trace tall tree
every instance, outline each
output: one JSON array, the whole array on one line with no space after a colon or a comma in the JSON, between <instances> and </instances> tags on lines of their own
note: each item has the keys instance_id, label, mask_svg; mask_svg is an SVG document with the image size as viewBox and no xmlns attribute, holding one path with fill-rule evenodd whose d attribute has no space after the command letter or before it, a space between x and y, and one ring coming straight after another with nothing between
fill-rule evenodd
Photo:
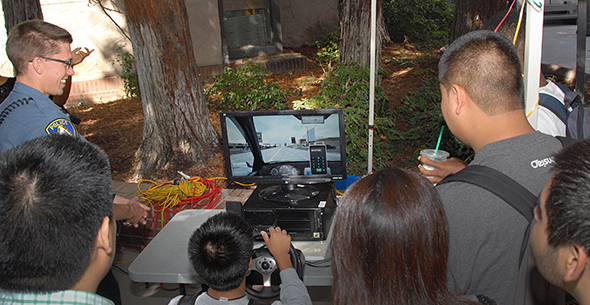
<instances>
[{"instance_id":1,"label":"tall tree","mask_svg":"<svg viewBox=\"0 0 590 305\"><path fill-rule=\"evenodd\" d=\"M219 137L209 120L209 113L197 70L189 28L188 19L184 0L124 0L129 29L136 62L143 105L144 121L143 139L138 152L140 157L137 173L143 176L148 175L172 161L176 164L183 166L202 165L211 159L220 148Z\"/></svg>"},{"instance_id":2,"label":"tall tree","mask_svg":"<svg viewBox=\"0 0 590 305\"><path fill-rule=\"evenodd\" d=\"M371 0L340 0L340 27L341 31L340 38L340 62L345 63L356 62L362 66L368 67L370 63L370 43L371 37L370 29L371 7ZM376 57L377 69L380 69L381 49L382 43L390 41L383 18L383 5L382 0L378 0L377 9L377 28Z\"/></svg>"},{"instance_id":3,"label":"tall tree","mask_svg":"<svg viewBox=\"0 0 590 305\"><path fill-rule=\"evenodd\" d=\"M43 16L39 0L2 0L2 3L5 21L5 25L7 33L13 26L23 21L34 19L39 19L43 20Z\"/></svg>"},{"instance_id":4,"label":"tall tree","mask_svg":"<svg viewBox=\"0 0 590 305\"><path fill-rule=\"evenodd\" d=\"M457 38L471 31L481 29L487 20L494 14L508 9L507 1L499 0L457 0L455 6L455 14L451 26L451 41L453 41Z\"/></svg>"}]
</instances>

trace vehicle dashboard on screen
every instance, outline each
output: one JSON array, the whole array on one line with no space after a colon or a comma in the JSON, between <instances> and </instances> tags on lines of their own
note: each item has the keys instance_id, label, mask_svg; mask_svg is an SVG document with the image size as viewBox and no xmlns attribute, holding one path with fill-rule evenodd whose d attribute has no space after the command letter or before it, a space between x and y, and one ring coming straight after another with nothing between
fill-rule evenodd
<instances>
[{"instance_id":1,"label":"vehicle dashboard on screen","mask_svg":"<svg viewBox=\"0 0 590 305\"><path fill-rule=\"evenodd\" d=\"M220 114L227 177L231 180L246 183L272 184L287 183L288 179L295 179L300 183L316 183L342 179L346 179L346 155L344 125L344 113L342 109L317 109L309 110L255 111L233 112L224 112Z\"/></svg>"}]
</instances>

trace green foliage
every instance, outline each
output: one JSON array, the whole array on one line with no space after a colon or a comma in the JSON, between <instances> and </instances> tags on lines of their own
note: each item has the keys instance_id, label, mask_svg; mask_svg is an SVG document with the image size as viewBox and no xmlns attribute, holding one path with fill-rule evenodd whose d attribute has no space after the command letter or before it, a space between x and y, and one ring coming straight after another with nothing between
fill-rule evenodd
<instances>
[{"instance_id":1,"label":"green foliage","mask_svg":"<svg viewBox=\"0 0 590 305\"><path fill-rule=\"evenodd\" d=\"M215 82L205 92L210 105L219 110L228 111L247 111L269 109L276 109L281 110L287 108L287 98L291 95L295 95L299 93L295 90L281 89L278 82L268 81L266 69L263 64L257 64L247 60L244 65L239 69L235 71L228 67L220 74L214 76Z\"/></svg>"},{"instance_id":2,"label":"green foliage","mask_svg":"<svg viewBox=\"0 0 590 305\"><path fill-rule=\"evenodd\" d=\"M419 151L425 148L435 148L440 129L445 123L440 107L441 96L438 81L433 78L426 81L420 82L420 90L410 90L407 96L402 99L401 104L394 109L390 109L385 95L381 87L376 87L374 115L373 154L373 169L377 170L389 167L398 167L415 168ZM360 67L356 64L346 65L338 64L332 72L328 73L326 79L322 82L319 95L311 98L298 101L293 104L293 109L336 108L345 108L348 172L353 175L364 175L367 170L369 94L369 69ZM465 160L474 154L472 150L457 140L446 126L439 148L449 152L453 156Z\"/></svg>"},{"instance_id":3,"label":"green foliage","mask_svg":"<svg viewBox=\"0 0 590 305\"><path fill-rule=\"evenodd\" d=\"M412 167L417 164L416 159L421 149L428 148L435 148L438 138L440 132L441 126L445 125L442 139L439 148L448 151L450 155L465 160L474 154L471 149L460 142L454 137L446 125L440 109L440 105L441 95L437 79L431 79L426 81L420 82L420 90L410 90L407 96L402 99L400 106L396 107L393 115L398 122L404 122L404 126L400 130L396 130L392 133L387 135L389 139L397 143L406 153L400 153L399 156L406 156L399 159L397 166L406 167Z\"/></svg>"},{"instance_id":4,"label":"green foliage","mask_svg":"<svg viewBox=\"0 0 590 305\"><path fill-rule=\"evenodd\" d=\"M410 90L395 109L390 109L389 103L383 89L377 85L375 93L373 147L373 169L377 170L390 167L400 167L415 168L418 163L416 159L421 148L435 148L441 126L445 124L440 108L440 92L438 81L434 78L419 83L420 90ZM325 79L320 83L318 95L293 102L292 109L343 108L345 113L348 174L362 176L367 172L368 148L369 82L370 69L361 67L357 63L347 64L335 64L325 75ZM246 110L287 109L286 98L295 91L281 90L277 83L267 81L267 75L263 66L248 62L242 69L235 71L228 68L222 74L215 76L216 81L206 92L211 104L219 110ZM439 149L447 150L451 155L465 160L474 153L456 139L446 126ZM420 57L403 56L401 60L408 65L418 66L429 65L438 58L433 53L426 52ZM321 80L311 76L306 82L317 83ZM424 70L423 74L433 74L432 68Z\"/></svg>"},{"instance_id":5,"label":"green foliage","mask_svg":"<svg viewBox=\"0 0 590 305\"><path fill-rule=\"evenodd\" d=\"M411 41L432 41L440 43L446 43L450 36L450 26L453 16L453 7L449 6L445 0L386 0L384 3L384 10L383 12L387 28L391 39L396 42L403 42L407 39Z\"/></svg>"},{"instance_id":6,"label":"green foliage","mask_svg":"<svg viewBox=\"0 0 590 305\"><path fill-rule=\"evenodd\" d=\"M126 97L136 98L140 98L141 96L138 77L135 67L135 60L133 55L128 52L124 52L117 54L114 60L111 60L111 64L120 64L122 73L120 76L124 83L124 89ZM123 46L120 46L116 49L121 50Z\"/></svg>"},{"instance_id":7,"label":"green foliage","mask_svg":"<svg viewBox=\"0 0 590 305\"><path fill-rule=\"evenodd\" d=\"M349 174L356 175L362 175L366 173L367 169L369 94L369 69L361 67L355 63L347 65L337 64L333 70L328 73L320 88L320 94L312 98L296 102L293 106L294 109L335 108L343 108L345 112L347 163ZM378 169L388 167L391 159L391 146L383 135L395 128L387 104L387 99L381 87L377 86L375 90L375 124L374 135L374 168Z\"/></svg>"},{"instance_id":8,"label":"green foliage","mask_svg":"<svg viewBox=\"0 0 590 305\"><path fill-rule=\"evenodd\" d=\"M333 65L337 63L339 59L339 49L340 29L337 27L330 30L325 30L324 34L320 40L315 42L318 49L315 58L320 64L324 72L332 71Z\"/></svg>"}]
</instances>

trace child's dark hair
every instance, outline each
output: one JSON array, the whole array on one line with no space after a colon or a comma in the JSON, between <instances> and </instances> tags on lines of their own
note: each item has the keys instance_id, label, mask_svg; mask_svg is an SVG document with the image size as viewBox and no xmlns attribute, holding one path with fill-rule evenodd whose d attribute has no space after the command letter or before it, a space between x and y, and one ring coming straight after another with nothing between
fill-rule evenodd
<instances>
[{"instance_id":1,"label":"child's dark hair","mask_svg":"<svg viewBox=\"0 0 590 305\"><path fill-rule=\"evenodd\" d=\"M247 272L252 254L253 244L252 230L243 218L233 213L222 212L210 218L197 229L190 238L188 249L189 258L194 268L201 278L213 289L219 291L228 291L237 288L243 281Z\"/></svg>"}]
</instances>

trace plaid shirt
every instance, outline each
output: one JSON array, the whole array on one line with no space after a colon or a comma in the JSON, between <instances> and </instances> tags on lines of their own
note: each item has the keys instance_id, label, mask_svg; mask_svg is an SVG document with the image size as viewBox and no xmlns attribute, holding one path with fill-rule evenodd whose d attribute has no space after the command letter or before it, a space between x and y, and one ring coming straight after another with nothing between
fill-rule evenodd
<instances>
[{"instance_id":1,"label":"plaid shirt","mask_svg":"<svg viewBox=\"0 0 590 305\"><path fill-rule=\"evenodd\" d=\"M113 302L107 299L92 293L82 291L68 290L51 293L42 293L38 294L32 293L21 293L4 291L0 289L0 305L17 304L21 305L36 304L76 305L81 304L106 305L113 305Z\"/></svg>"}]
</instances>

